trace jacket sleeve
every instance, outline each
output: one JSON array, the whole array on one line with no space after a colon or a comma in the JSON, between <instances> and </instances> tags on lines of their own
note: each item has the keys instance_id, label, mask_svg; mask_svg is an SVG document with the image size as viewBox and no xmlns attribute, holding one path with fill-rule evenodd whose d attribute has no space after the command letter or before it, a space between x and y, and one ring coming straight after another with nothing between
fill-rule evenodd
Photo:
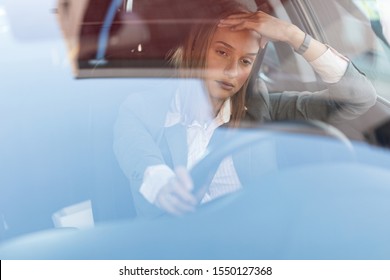
<instances>
[{"instance_id":1,"label":"jacket sleeve","mask_svg":"<svg viewBox=\"0 0 390 280\"><path fill-rule=\"evenodd\" d=\"M163 118L161 115L164 108L162 104L159 100L153 100L163 107L153 108L154 105L150 105L145 95L139 94L131 94L121 106L114 127L114 136L113 147L115 155L120 166L129 181L137 214L141 216L152 216L160 214L160 210L149 202L140 194L139 189L143 181L144 172L148 166L164 164L164 158L158 146L157 142L163 126ZM161 97L156 95L157 99Z\"/></svg>"},{"instance_id":2,"label":"jacket sleeve","mask_svg":"<svg viewBox=\"0 0 390 280\"><path fill-rule=\"evenodd\" d=\"M350 61L349 63L346 72L339 82L332 84L327 84L327 89L316 92L293 92L273 93L269 95L271 108L271 120L299 120L308 119L326 121L337 121L353 119L363 114L376 103L376 92L370 81L361 73L355 67Z\"/></svg>"}]
</instances>

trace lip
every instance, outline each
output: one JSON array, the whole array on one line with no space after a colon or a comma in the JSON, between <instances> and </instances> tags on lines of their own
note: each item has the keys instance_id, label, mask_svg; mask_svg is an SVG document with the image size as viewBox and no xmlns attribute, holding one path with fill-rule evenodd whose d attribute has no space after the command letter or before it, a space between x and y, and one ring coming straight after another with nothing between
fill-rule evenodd
<instances>
[{"instance_id":1,"label":"lip","mask_svg":"<svg viewBox=\"0 0 390 280\"><path fill-rule=\"evenodd\" d=\"M234 89L234 85L228 82L222 81L216 81L222 89L232 91L230 90Z\"/></svg>"}]
</instances>

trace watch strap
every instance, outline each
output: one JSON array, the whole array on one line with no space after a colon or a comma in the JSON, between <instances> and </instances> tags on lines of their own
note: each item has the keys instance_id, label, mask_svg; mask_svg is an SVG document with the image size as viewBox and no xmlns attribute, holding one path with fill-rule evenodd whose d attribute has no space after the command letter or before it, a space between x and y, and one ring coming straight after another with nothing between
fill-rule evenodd
<instances>
[{"instance_id":1,"label":"watch strap","mask_svg":"<svg viewBox=\"0 0 390 280\"><path fill-rule=\"evenodd\" d=\"M309 45L311 41L312 37L308 34L306 32L305 35L304 40L297 50L295 50L295 52L301 55L303 55L309 47Z\"/></svg>"}]
</instances>

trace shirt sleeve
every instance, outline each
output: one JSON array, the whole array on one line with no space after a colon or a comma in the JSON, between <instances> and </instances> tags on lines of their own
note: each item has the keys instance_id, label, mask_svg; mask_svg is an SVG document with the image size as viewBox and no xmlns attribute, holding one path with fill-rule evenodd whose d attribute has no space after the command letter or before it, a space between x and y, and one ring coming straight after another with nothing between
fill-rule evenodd
<instances>
[{"instance_id":1,"label":"shirt sleeve","mask_svg":"<svg viewBox=\"0 0 390 280\"><path fill-rule=\"evenodd\" d=\"M339 82L345 73L348 66L349 59L342 55L332 48L328 47L327 51L319 57L313 61L309 62L315 71L321 78L324 82L329 83L335 83Z\"/></svg>"},{"instance_id":2,"label":"shirt sleeve","mask_svg":"<svg viewBox=\"0 0 390 280\"><path fill-rule=\"evenodd\" d=\"M150 166L145 170L143 182L140 188L140 193L144 196L146 200L153 204L154 204L158 193L161 189L171 178L175 176L175 174L171 168L166 165L154 165Z\"/></svg>"}]
</instances>

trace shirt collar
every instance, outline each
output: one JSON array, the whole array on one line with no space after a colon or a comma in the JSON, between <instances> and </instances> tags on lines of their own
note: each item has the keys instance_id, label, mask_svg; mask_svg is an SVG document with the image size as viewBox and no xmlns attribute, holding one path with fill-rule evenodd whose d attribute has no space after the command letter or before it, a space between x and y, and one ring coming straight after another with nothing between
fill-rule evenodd
<instances>
[{"instance_id":1,"label":"shirt collar","mask_svg":"<svg viewBox=\"0 0 390 280\"><path fill-rule=\"evenodd\" d=\"M184 116L178 92L176 92L175 96L172 101L171 105L166 117L165 123L165 127L169 127L181 123L188 126L195 125L207 125L212 122L216 122L220 125L224 124L229 122L231 117L231 98L226 99L216 117L207 121L195 118L189 123L186 121L186 117Z\"/></svg>"}]
</instances>

